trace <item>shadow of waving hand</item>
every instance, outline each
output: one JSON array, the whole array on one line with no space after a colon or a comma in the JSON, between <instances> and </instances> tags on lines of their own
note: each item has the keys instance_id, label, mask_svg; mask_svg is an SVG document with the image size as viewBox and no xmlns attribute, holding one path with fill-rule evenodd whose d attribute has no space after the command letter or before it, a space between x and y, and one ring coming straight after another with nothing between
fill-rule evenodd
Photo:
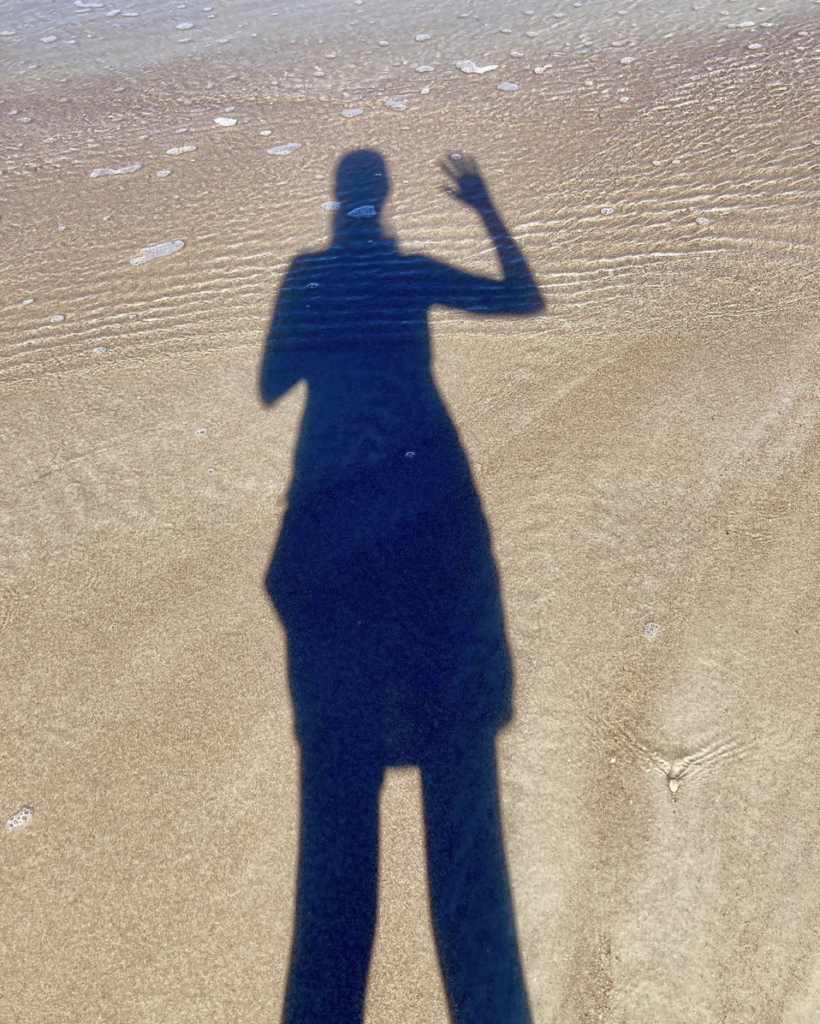
<instances>
[{"instance_id":1,"label":"shadow of waving hand","mask_svg":"<svg viewBox=\"0 0 820 1024\"><path fill-rule=\"evenodd\" d=\"M422 780L432 921L452 1020L461 1024L527 1024L529 1019L502 841L495 757L495 731L512 717L512 673L491 539L465 453L432 375L427 311L437 303L477 313L535 314L544 304L520 251L504 226L475 164L466 157L445 162L450 194L477 210L494 242L504 275L501 280L472 275L419 254L404 254L380 226L380 211L389 191L386 164L377 151L361 150L346 154L336 169L338 208L329 247L295 257L281 286L260 369L260 396L269 405L303 379L308 387L285 514L265 585L287 634L288 668L301 756L301 829L294 934L283 1016L285 1024L361 1024L376 917L379 793L386 766L418 764Z\"/></svg>"}]
</instances>

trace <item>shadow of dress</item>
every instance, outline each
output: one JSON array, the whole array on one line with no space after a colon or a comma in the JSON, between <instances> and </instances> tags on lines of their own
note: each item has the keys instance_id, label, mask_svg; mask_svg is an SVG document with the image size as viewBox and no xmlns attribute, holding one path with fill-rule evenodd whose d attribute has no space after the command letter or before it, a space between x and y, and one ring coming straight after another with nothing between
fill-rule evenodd
<instances>
[{"instance_id":1,"label":"shadow of dress","mask_svg":"<svg viewBox=\"0 0 820 1024\"><path fill-rule=\"evenodd\" d=\"M499 285L421 256L401 253L393 240L381 235L358 246L338 245L294 258L280 291L262 363L261 390L269 402L302 379L308 387L286 511L265 584L287 633L289 669L297 735L302 746L334 748L387 765L420 764L436 758L453 743L475 744L478 732L490 733L511 719L511 668L497 574L487 525L460 439L433 380L427 312L436 303L482 312L483 293Z\"/></svg>"}]
</instances>

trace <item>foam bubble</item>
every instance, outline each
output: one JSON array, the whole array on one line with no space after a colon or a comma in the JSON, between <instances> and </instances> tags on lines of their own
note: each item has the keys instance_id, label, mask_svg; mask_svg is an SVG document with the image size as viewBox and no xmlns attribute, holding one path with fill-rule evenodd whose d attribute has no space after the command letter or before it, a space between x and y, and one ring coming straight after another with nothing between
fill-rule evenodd
<instances>
[{"instance_id":1,"label":"foam bubble","mask_svg":"<svg viewBox=\"0 0 820 1024\"><path fill-rule=\"evenodd\" d=\"M703 225L707 225L710 223L710 219L704 216L700 216L696 218L695 217L696 223Z\"/></svg>"},{"instance_id":2,"label":"foam bubble","mask_svg":"<svg viewBox=\"0 0 820 1024\"><path fill-rule=\"evenodd\" d=\"M517 84L509 82L502 82L497 86L498 90L505 91L517 91L519 87Z\"/></svg>"},{"instance_id":3,"label":"foam bubble","mask_svg":"<svg viewBox=\"0 0 820 1024\"><path fill-rule=\"evenodd\" d=\"M237 124L237 119L229 117L214 117L214 123L221 126L233 126Z\"/></svg>"},{"instance_id":4,"label":"foam bubble","mask_svg":"<svg viewBox=\"0 0 820 1024\"><path fill-rule=\"evenodd\" d=\"M107 347L104 345L100 345L93 348L92 351L95 354L101 354L107 352Z\"/></svg>"},{"instance_id":5,"label":"foam bubble","mask_svg":"<svg viewBox=\"0 0 820 1024\"><path fill-rule=\"evenodd\" d=\"M57 36L50 35L45 37L41 37L41 42L46 43L52 43L57 40Z\"/></svg>"},{"instance_id":6,"label":"foam bubble","mask_svg":"<svg viewBox=\"0 0 820 1024\"><path fill-rule=\"evenodd\" d=\"M156 176L162 178L169 176L172 172L168 169L161 169L156 172Z\"/></svg>"},{"instance_id":7,"label":"foam bubble","mask_svg":"<svg viewBox=\"0 0 820 1024\"><path fill-rule=\"evenodd\" d=\"M115 175L133 173L141 169L142 164L138 162L131 165L115 169L109 168L96 168L90 172L89 177L93 179L103 176Z\"/></svg>"},{"instance_id":8,"label":"foam bubble","mask_svg":"<svg viewBox=\"0 0 820 1024\"><path fill-rule=\"evenodd\" d=\"M422 42L431 39L431 35L424 33L419 33L414 36L414 40L418 42Z\"/></svg>"},{"instance_id":9,"label":"foam bubble","mask_svg":"<svg viewBox=\"0 0 820 1024\"><path fill-rule=\"evenodd\" d=\"M264 137L268 137L272 134L272 130L268 129L263 129L265 130L261 130L259 134Z\"/></svg>"},{"instance_id":10,"label":"foam bubble","mask_svg":"<svg viewBox=\"0 0 820 1024\"><path fill-rule=\"evenodd\" d=\"M141 248L141 255L130 260L130 265L140 265L159 257L175 253L184 247L185 243L181 240L175 240Z\"/></svg>"},{"instance_id":11,"label":"foam bubble","mask_svg":"<svg viewBox=\"0 0 820 1024\"><path fill-rule=\"evenodd\" d=\"M65 316L62 314L55 314L50 317L50 322L55 323L59 323L65 321Z\"/></svg>"},{"instance_id":12,"label":"foam bubble","mask_svg":"<svg viewBox=\"0 0 820 1024\"><path fill-rule=\"evenodd\" d=\"M391 109L401 111L406 110L407 104L401 101L394 100L389 98L384 100L384 105Z\"/></svg>"},{"instance_id":13,"label":"foam bubble","mask_svg":"<svg viewBox=\"0 0 820 1024\"><path fill-rule=\"evenodd\" d=\"M278 145L267 149L267 154L272 155L287 155L302 147L302 144L297 142L292 142L290 143Z\"/></svg>"},{"instance_id":14,"label":"foam bubble","mask_svg":"<svg viewBox=\"0 0 820 1024\"><path fill-rule=\"evenodd\" d=\"M614 209L609 207L602 207L599 212L603 215L610 215L614 213Z\"/></svg>"},{"instance_id":15,"label":"foam bubble","mask_svg":"<svg viewBox=\"0 0 820 1024\"><path fill-rule=\"evenodd\" d=\"M434 67L427 65L421 65L414 68L418 72L430 72L434 71Z\"/></svg>"},{"instance_id":16,"label":"foam bubble","mask_svg":"<svg viewBox=\"0 0 820 1024\"><path fill-rule=\"evenodd\" d=\"M656 634L660 626L659 622L653 621L646 623L643 628L643 633L645 637L650 638Z\"/></svg>"},{"instance_id":17,"label":"foam bubble","mask_svg":"<svg viewBox=\"0 0 820 1024\"><path fill-rule=\"evenodd\" d=\"M484 66L479 66L472 60L458 60L454 65L467 74L484 74L490 71L496 70L498 67L497 63Z\"/></svg>"},{"instance_id":18,"label":"foam bubble","mask_svg":"<svg viewBox=\"0 0 820 1024\"><path fill-rule=\"evenodd\" d=\"M619 63L623 65L627 65L635 61L635 57L631 56L625 56L619 59Z\"/></svg>"},{"instance_id":19,"label":"foam bubble","mask_svg":"<svg viewBox=\"0 0 820 1024\"><path fill-rule=\"evenodd\" d=\"M350 211L347 215L350 217L358 219L377 217L377 212L374 206L369 204L366 204L358 207Z\"/></svg>"},{"instance_id":20,"label":"foam bubble","mask_svg":"<svg viewBox=\"0 0 820 1024\"><path fill-rule=\"evenodd\" d=\"M327 201L321 204L323 209L330 211L334 211L340 209L341 203L337 201Z\"/></svg>"},{"instance_id":21,"label":"foam bubble","mask_svg":"<svg viewBox=\"0 0 820 1024\"><path fill-rule=\"evenodd\" d=\"M363 114L363 110L359 108L348 108L341 111L341 116L348 118L354 117Z\"/></svg>"},{"instance_id":22,"label":"foam bubble","mask_svg":"<svg viewBox=\"0 0 820 1024\"><path fill-rule=\"evenodd\" d=\"M14 829L24 825L33 817L33 808L26 806L20 809L7 820L6 825L7 829Z\"/></svg>"},{"instance_id":23,"label":"foam bubble","mask_svg":"<svg viewBox=\"0 0 820 1024\"><path fill-rule=\"evenodd\" d=\"M533 72L538 75L543 74L546 70L550 69L554 66L549 63L543 65L537 66L533 68Z\"/></svg>"},{"instance_id":24,"label":"foam bubble","mask_svg":"<svg viewBox=\"0 0 820 1024\"><path fill-rule=\"evenodd\" d=\"M202 427L195 429L195 434L198 436L203 436L207 434L207 428L203 427Z\"/></svg>"},{"instance_id":25,"label":"foam bubble","mask_svg":"<svg viewBox=\"0 0 820 1024\"><path fill-rule=\"evenodd\" d=\"M175 26L177 30L183 30L183 31L192 29L194 26L194 24L189 22L180 22Z\"/></svg>"},{"instance_id":26,"label":"foam bubble","mask_svg":"<svg viewBox=\"0 0 820 1024\"><path fill-rule=\"evenodd\" d=\"M197 147L194 145L185 145L187 146L173 147L166 151L166 155L174 156L196 151Z\"/></svg>"}]
</instances>

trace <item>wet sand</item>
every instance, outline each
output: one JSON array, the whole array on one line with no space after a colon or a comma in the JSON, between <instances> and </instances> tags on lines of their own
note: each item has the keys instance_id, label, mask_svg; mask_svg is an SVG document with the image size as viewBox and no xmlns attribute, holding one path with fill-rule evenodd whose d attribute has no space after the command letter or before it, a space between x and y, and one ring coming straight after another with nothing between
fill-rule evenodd
<instances>
[{"instance_id":1,"label":"wet sand","mask_svg":"<svg viewBox=\"0 0 820 1024\"><path fill-rule=\"evenodd\" d=\"M283 513L305 391L301 385L268 410L257 399L258 362L282 274L294 255L327 244L334 165L350 149L375 147L387 160L393 184L384 219L403 247L484 275L498 269L477 217L444 194L437 158L450 151L472 152L548 303L535 318L488 318L439 307L431 315L436 380L458 428L490 525L515 669L515 719L498 736L504 835L529 998L536 1022L807 1024L820 1012L820 817L815 782L820 736L819 435L817 3L731 0L683 5L564 3L527 14L523 5L347 2L271 10L245 0L207 4L52 5L27 1L2 6L4 313L0 367L6 459L0 617L4 685L0 699L0 818L31 807L32 816L0 834L4 1020L38 1024L279 1020L293 921L300 787L282 630L262 584ZM367 998L367 1023L440 1024L448 1018L428 914L419 772L392 769L381 792L379 919ZM185 246L139 262L144 249L178 240ZM499 66L480 75L460 70L459 60Z\"/></svg>"}]
</instances>

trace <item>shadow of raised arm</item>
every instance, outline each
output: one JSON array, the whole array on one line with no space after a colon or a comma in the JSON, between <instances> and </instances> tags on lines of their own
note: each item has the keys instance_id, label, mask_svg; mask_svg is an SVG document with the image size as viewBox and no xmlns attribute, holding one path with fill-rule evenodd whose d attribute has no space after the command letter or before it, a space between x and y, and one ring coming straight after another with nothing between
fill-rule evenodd
<instances>
[{"instance_id":1,"label":"shadow of raised arm","mask_svg":"<svg viewBox=\"0 0 820 1024\"><path fill-rule=\"evenodd\" d=\"M496 209L476 163L470 156L459 156L440 161L439 165L457 187L445 186L444 190L455 199L476 210L483 222L495 246L503 274L502 280L473 275L448 267L439 270L440 284L446 292L436 301L470 311L503 314L533 314L545 309L546 305L524 257Z\"/></svg>"}]
</instances>

